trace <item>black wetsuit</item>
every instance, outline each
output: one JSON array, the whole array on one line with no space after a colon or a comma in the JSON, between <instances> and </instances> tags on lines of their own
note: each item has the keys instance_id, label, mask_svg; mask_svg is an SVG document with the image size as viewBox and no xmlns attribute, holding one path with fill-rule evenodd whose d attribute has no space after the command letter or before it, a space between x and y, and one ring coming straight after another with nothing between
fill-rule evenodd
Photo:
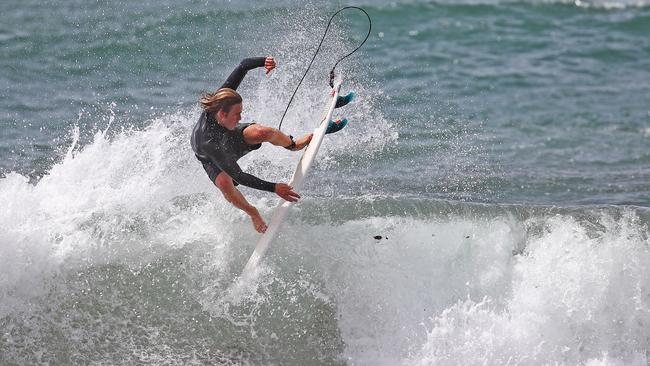
<instances>
[{"instance_id":1,"label":"black wetsuit","mask_svg":"<svg viewBox=\"0 0 650 366\"><path fill-rule=\"evenodd\" d=\"M235 184L241 184L252 188L271 192L275 192L275 184L258 178L242 171L236 161L249 152L260 148L262 144L250 145L244 141L243 130L253 123L240 123L231 131L217 123L214 113L203 112L193 130L191 140L192 148L196 156L203 164L205 170L213 183L220 172L224 171L234 180ZM243 59L221 87L226 88L236 89L242 81L248 70L264 66L265 57Z\"/></svg>"}]
</instances>

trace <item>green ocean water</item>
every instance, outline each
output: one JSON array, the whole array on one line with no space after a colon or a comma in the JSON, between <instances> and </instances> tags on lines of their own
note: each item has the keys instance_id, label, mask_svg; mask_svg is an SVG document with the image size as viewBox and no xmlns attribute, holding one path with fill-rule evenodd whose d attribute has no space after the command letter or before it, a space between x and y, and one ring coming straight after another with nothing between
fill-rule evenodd
<instances>
[{"instance_id":1,"label":"green ocean water","mask_svg":"<svg viewBox=\"0 0 650 366\"><path fill-rule=\"evenodd\" d=\"M240 89L245 101L243 120L275 126L321 37L330 15L347 2L164 1L132 3L116 1L4 1L0 3L0 313L0 364L233 364L276 365L647 364L650 347L649 201L650 197L650 7L645 1L446 1L354 2L372 16L372 32L367 44L337 68L347 90L357 91L357 101L335 113L350 119L350 126L326 140L298 203L256 280L242 287L232 285L258 239L244 214L231 207L211 185L189 147L189 133L199 114L198 95L216 88L243 57L274 55L279 65L269 77L259 70L250 71ZM363 15L349 11L336 20L282 127L295 136L312 131L322 112L329 71L335 61L362 41L368 25ZM243 170L272 181L286 181L300 156L266 146L241 161ZM277 197L244 188L243 193L269 218Z\"/></svg>"},{"instance_id":2,"label":"green ocean water","mask_svg":"<svg viewBox=\"0 0 650 366\"><path fill-rule=\"evenodd\" d=\"M450 188L486 200L544 203L565 202L647 205L648 157L648 9L631 5L611 9L600 3L590 7L559 3L534 3L454 4L409 2L366 5L374 14L375 29L366 49L342 70L354 80L381 90L383 99L373 97L372 106L404 137L389 152L374 160L372 175L392 175L391 170L415 159L421 167L433 159L449 160L422 177L444 185L459 185L453 180L472 180L476 185ZM86 134L105 125L109 114L116 113L117 126L141 126L162 113L189 111L201 91L215 88L239 59L250 55L277 54L281 72L286 80L277 93L283 96L289 93L319 39L326 18L336 6L284 3L271 6L164 2L126 6L121 3L51 2L3 3L2 72L3 175L14 170L35 177L43 176L57 159L56 149L69 142L64 139L73 124L83 125ZM363 17L352 13L341 21L339 38L320 60L321 73L312 76L313 85L338 54L360 42L366 26ZM362 124L373 126L372 116L360 116ZM301 42L286 42L296 30ZM268 124L277 125L278 116L268 115ZM269 108L276 110L288 97Z\"/></svg>"}]
</instances>

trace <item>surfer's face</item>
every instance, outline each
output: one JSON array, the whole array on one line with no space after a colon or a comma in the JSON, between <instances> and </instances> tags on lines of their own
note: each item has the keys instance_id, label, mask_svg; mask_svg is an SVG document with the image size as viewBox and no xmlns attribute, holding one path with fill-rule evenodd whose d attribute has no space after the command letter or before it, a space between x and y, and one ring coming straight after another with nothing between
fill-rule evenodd
<instances>
[{"instance_id":1,"label":"surfer's face","mask_svg":"<svg viewBox=\"0 0 650 366\"><path fill-rule=\"evenodd\" d=\"M233 130L241 119L241 115L243 107L242 103L233 105L227 113L220 111L218 112L219 122L222 126L229 130Z\"/></svg>"}]
</instances>

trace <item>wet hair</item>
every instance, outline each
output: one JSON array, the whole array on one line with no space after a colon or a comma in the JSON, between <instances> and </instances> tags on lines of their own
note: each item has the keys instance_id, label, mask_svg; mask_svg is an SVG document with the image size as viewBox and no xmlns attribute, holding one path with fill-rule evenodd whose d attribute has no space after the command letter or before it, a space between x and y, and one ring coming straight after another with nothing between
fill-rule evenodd
<instances>
[{"instance_id":1,"label":"wet hair","mask_svg":"<svg viewBox=\"0 0 650 366\"><path fill-rule=\"evenodd\" d=\"M208 112L215 113L222 109L225 113L229 112L232 106L242 103L242 96L234 90L229 88L222 88L213 93L205 93L201 95L200 102L203 109Z\"/></svg>"}]
</instances>

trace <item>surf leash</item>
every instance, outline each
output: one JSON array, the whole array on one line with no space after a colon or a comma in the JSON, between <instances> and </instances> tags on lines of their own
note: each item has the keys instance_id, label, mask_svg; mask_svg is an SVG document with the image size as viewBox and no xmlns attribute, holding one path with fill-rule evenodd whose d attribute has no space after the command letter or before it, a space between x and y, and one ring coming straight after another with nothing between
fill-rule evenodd
<instances>
[{"instance_id":1,"label":"surf leash","mask_svg":"<svg viewBox=\"0 0 650 366\"><path fill-rule=\"evenodd\" d=\"M368 19L369 23L368 32L363 41L353 50L339 59L334 65L329 74L329 84L332 89L335 77L335 69L341 61L353 54L365 44L371 33L372 23L370 16L364 9L354 6L347 6L340 9L331 16L329 20L326 28L318 46L307 68L295 89L290 99L278 125L278 130L280 130L282 123L293 100L300 86L310 69L325 39L333 19L340 13L345 10L352 9L358 10L364 13Z\"/></svg>"}]
</instances>

